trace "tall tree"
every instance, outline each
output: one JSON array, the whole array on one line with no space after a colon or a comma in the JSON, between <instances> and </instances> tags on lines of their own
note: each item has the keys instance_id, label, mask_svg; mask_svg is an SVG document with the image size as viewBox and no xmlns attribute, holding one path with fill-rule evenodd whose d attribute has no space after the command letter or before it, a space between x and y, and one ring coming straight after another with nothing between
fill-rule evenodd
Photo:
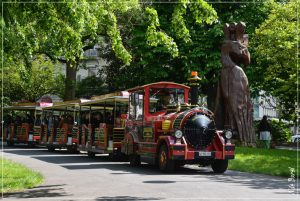
<instances>
[{"instance_id":1,"label":"tall tree","mask_svg":"<svg viewBox=\"0 0 300 201\"><path fill-rule=\"evenodd\" d=\"M257 59L257 68L255 69L262 77L259 87L264 90L267 94L277 98L279 107L281 107L282 117L286 119L291 119L295 120L295 104L297 101L297 67L299 36L297 21L297 11L299 11L300 6L300 2L296 0L291 0L288 2L280 3L276 4L268 17L258 28L255 33L255 52Z\"/></svg>"},{"instance_id":2,"label":"tall tree","mask_svg":"<svg viewBox=\"0 0 300 201\"><path fill-rule=\"evenodd\" d=\"M91 2L82 0L72 2L40 1L33 3L18 3L4 4L4 27L6 35L4 36L8 43L5 48L5 52L9 54L14 58L18 56L23 57L26 62L31 55L43 53L53 60L58 60L66 64L65 100L67 100L75 98L75 92L76 70L85 50L92 48L98 41L100 35L107 35L111 40L112 47L117 57L121 59L126 64L130 63L131 57L127 50L123 46L117 25L115 13L122 13L139 6L137 0L129 0L125 3L122 1L105 1ZM19 44L18 49L14 39L18 39ZM14 55L15 51L20 54Z\"/></svg>"},{"instance_id":3,"label":"tall tree","mask_svg":"<svg viewBox=\"0 0 300 201\"><path fill-rule=\"evenodd\" d=\"M122 89L151 82L166 80L182 83L186 82L190 71L197 70L202 78L201 83L201 87L202 93L208 96L208 103L210 108L214 108L215 92L216 85L219 79L221 66L220 57L221 59L220 50L223 38L223 24L242 21L246 23L247 27L246 31L249 35L250 47L250 52L252 53L252 42L256 28L266 19L273 5L273 0L261 1L255 3L251 0L247 3L221 3L216 0L216 4L210 1L210 4L205 3L209 8L210 13L215 16L214 12L216 11L218 15L218 20L214 23L210 24L213 18L206 22L204 17L199 17L202 23L195 23L194 10L198 10L201 13L205 12L200 9L195 9L189 8L190 4L180 4L180 1L173 1L169 3L160 4L158 0L156 3L151 4L158 14L161 29L174 39L178 48L178 57L173 58L160 46L156 48L150 47L146 45L145 38L146 21L142 18L133 16L123 17L124 23L124 29L122 29L122 34L125 39L125 46L130 49L133 57L133 61L129 67L124 66L120 68L122 64L113 54L109 48L103 48L103 55L108 59L108 64L104 71L108 74L107 81L111 91L122 87ZM250 82L250 88L253 80L259 83L253 70L255 66L255 55L251 59L251 65L245 70ZM202 8L202 1L192 3ZM252 92L257 93L259 90L257 86ZM131 30L130 34L126 29ZM123 23L122 19L118 22Z\"/></svg>"},{"instance_id":4,"label":"tall tree","mask_svg":"<svg viewBox=\"0 0 300 201\"><path fill-rule=\"evenodd\" d=\"M51 1L41 1L29 3L20 3L4 4L3 10L5 11L2 25L5 31L5 52L13 58L23 58L26 62L31 55L43 53L53 60L57 60L66 63L66 67L65 100L73 99L75 95L76 70L85 50L92 48L95 44L99 43L99 38L105 36L109 38L112 49L116 56L126 65L130 63L132 58L130 54L123 45L117 21L116 15L122 15L133 10L137 10L142 14L140 5L137 0L105 0L93 1L82 0L73 2L65 1L61 2ZM161 45L169 51L173 57L178 54L177 45L172 41L174 40L158 29L159 26L156 11L150 8L145 8L145 13L148 17L147 40L149 45L156 46ZM16 48L17 44L14 42L17 41L20 48Z\"/></svg>"},{"instance_id":5,"label":"tall tree","mask_svg":"<svg viewBox=\"0 0 300 201\"><path fill-rule=\"evenodd\" d=\"M130 66L123 66L119 68L121 64L119 60L114 56L109 48L103 49L103 55L107 58L108 64L104 71L108 74L107 81L111 90L130 87L156 81L165 80L170 80L178 82L185 82L187 77L187 72L198 67L200 61L195 54L199 53L199 47L195 38L200 38L197 34L197 30L205 29L208 25L213 23L217 17L215 10L206 1L200 0L191 2L182 0L176 0L169 3L160 3L156 1L146 4L142 4L146 7L150 7L158 17L157 27L173 38L178 48L178 57L172 57L164 46L155 44L155 39L151 40L147 40L148 33L152 31L148 27L148 16L143 17L134 14L120 20L119 22L125 24L124 28L122 32L126 39L125 46L130 49L134 59Z\"/></svg>"}]
</instances>

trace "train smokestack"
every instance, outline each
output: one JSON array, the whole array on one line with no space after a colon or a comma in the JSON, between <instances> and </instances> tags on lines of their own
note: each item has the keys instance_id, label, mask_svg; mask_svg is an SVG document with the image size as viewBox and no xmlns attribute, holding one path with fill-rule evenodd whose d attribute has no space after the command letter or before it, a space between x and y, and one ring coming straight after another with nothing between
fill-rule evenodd
<instances>
[{"instance_id":1,"label":"train smokestack","mask_svg":"<svg viewBox=\"0 0 300 201\"><path fill-rule=\"evenodd\" d=\"M196 71L192 71L191 73L191 77L189 79L189 85L191 88L191 105L197 105L198 103L198 91L199 81L202 79L198 77L198 73Z\"/></svg>"}]
</instances>

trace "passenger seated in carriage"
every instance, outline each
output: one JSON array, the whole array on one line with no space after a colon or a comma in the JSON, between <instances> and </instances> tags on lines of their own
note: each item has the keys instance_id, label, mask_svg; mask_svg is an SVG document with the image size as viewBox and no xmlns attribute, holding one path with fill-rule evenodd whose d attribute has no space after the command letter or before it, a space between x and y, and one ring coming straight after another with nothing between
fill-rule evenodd
<instances>
[{"instance_id":1,"label":"passenger seated in carriage","mask_svg":"<svg viewBox=\"0 0 300 201\"><path fill-rule=\"evenodd\" d=\"M103 117L101 113L97 113L93 115L91 120L92 120L91 122L92 132L91 139L93 144L95 137L95 129L98 128L103 121Z\"/></svg>"},{"instance_id":2,"label":"passenger seated in carriage","mask_svg":"<svg viewBox=\"0 0 300 201\"><path fill-rule=\"evenodd\" d=\"M89 120L89 114L87 113L83 113L85 114L82 114L81 122L82 128L81 126L82 131L81 132L83 136L84 134L84 139L87 139L88 128ZM82 138L80 138L80 144L84 143L86 142L82 142L82 140L81 142Z\"/></svg>"},{"instance_id":3,"label":"passenger seated in carriage","mask_svg":"<svg viewBox=\"0 0 300 201\"><path fill-rule=\"evenodd\" d=\"M112 125L114 124L114 117L112 113L110 112L106 112L105 124L106 123Z\"/></svg>"}]
</instances>

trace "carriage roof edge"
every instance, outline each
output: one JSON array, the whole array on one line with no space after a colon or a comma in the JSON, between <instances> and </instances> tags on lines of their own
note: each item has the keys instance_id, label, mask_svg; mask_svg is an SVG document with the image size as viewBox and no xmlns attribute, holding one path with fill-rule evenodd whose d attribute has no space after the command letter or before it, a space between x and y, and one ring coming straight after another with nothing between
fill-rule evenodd
<instances>
[{"instance_id":1,"label":"carriage roof edge","mask_svg":"<svg viewBox=\"0 0 300 201\"><path fill-rule=\"evenodd\" d=\"M20 103L12 103L12 105L4 107L2 108L5 110L21 110L25 111L36 110L42 110L42 109L44 106L39 103L35 102L24 102Z\"/></svg>"},{"instance_id":2,"label":"carriage roof edge","mask_svg":"<svg viewBox=\"0 0 300 201\"><path fill-rule=\"evenodd\" d=\"M172 87L177 87L186 89L190 89L190 87L183 84L176 83L174 82L163 81L159 82L151 83L140 86L135 87L127 90L129 91L127 92L131 92L143 89L147 87L153 87L162 88L169 87L167 88Z\"/></svg>"},{"instance_id":3,"label":"carriage roof edge","mask_svg":"<svg viewBox=\"0 0 300 201\"><path fill-rule=\"evenodd\" d=\"M56 102L51 106L41 108L44 110L53 110L60 111L58 110L65 111L65 110L70 111L79 110L79 104L81 103L91 101L87 99L75 99L77 100L73 100L61 102Z\"/></svg>"},{"instance_id":4,"label":"carriage roof edge","mask_svg":"<svg viewBox=\"0 0 300 201\"><path fill-rule=\"evenodd\" d=\"M121 91L123 92L119 92L107 94L101 96L97 96L97 98L95 98L89 101L78 104L81 106L86 106L98 104L105 103L105 104L118 103L127 103L128 101L129 93L126 91Z\"/></svg>"}]
</instances>

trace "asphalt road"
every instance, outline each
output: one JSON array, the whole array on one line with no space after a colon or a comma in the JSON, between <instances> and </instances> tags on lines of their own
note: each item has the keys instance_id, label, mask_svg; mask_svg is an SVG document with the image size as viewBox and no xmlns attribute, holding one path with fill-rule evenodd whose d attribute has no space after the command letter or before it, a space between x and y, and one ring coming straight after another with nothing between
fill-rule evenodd
<instances>
[{"instance_id":1,"label":"asphalt road","mask_svg":"<svg viewBox=\"0 0 300 201\"><path fill-rule=\"evenodd\" d=\"M4 157L21 163L33 169L41 172L45 178L45 182L38 187L19 193L8 194L4 195L4 199L15 200L26 200L30 199L37 200L231 200L300 200L300 195L289 192L289 185L292 183L286 178L266 176L264 175L244 173L235 171L228 171L224 174L220 175L212 173L211 168L199 168L195 166L185 166L173 174L162 174L152 166L143 163L141 167L132 167L126 162L114 162L109 160L107 156L98 155L94 158L89 158L83 154L68 154L63 150L52 153L43 148L38 148L30 149L22 147L16 147L12 148L4 147Z\"/></svg>"}]
</instances>

